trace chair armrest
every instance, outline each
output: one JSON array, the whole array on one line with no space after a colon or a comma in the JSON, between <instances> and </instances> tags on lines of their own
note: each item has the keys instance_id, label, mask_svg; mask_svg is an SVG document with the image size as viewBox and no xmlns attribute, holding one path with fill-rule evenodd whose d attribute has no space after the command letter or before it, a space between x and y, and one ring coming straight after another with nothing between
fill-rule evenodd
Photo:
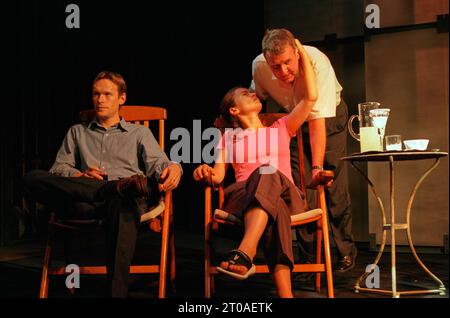
<instances>
[{"instance_id":1,"label":"chair armrest","mask_svg":"<svg viewBox=\"0 0 450 318\"><path fill-rule=\"evenodd\" d=\"M207 227L212 226L212 230L217 230L218 228L218 224L216 220L215 220L213 216L212 199L213 192L219 191L219 206L221 206L223 202L224 198L223 188L223 184L220 184L218 188L214 188L213 186L209 185L205 186L204 189L205 196L204 199L204 216L205 226Z\"/></svg>"},{"instance_id":2,"label":"chair armrest","mask_svg":"<svg viewBox=\"0 0 450 318\"><path fill-rule=\"evenodd\" d=\"M204 186L204 210L205 224L208 224L212 219L212 192L213 190L211 186Z\"/></svg>"}]
</instances>

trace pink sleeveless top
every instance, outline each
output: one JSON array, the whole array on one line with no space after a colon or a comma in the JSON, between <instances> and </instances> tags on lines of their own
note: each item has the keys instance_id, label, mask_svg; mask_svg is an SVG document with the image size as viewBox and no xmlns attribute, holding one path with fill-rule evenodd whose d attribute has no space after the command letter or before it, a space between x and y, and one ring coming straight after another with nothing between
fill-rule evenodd
<instances>
[{"instance_id":1,"label":"pink sleeveless top","mask_svg":"<svg viewBox=\"0 0 450 318\"><path fill-rule=\"evenodd\" d=\"M275 173L277 169L282 173L293 183L290 161L290 140L296 134L291 134L286 125L287 115L273 123L270 127L260 128L256 130L248 129L226 129L216 149L226 149L226 155L225 162L231 163L235 172L236 183L247 180L251 173L259 168L261 174ZM221 158L217 158L217 162L223 161Z\"/></svg>"}]
</instances>

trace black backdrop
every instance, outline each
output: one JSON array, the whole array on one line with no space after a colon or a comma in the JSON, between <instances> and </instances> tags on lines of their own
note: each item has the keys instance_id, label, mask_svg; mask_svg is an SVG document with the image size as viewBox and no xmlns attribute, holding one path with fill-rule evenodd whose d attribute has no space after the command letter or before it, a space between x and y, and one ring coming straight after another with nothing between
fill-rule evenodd
<instances>
[{"instance_id":1,"label":"black backdrop","mask_svg":"<svg viewBox=\"0 0 450 318\"><path fill-rule=\"evenodd\" d=\"M236 85L248 86L251 79L251 61L260 51L260 44L264 31L264 12L263 1L212 1L208 2L148 1L12 1L3 3L6 23L5 39L8 55L5 65L7 77L8 117L2 126L1 165L1 243L6 243L17 238L17 216L22 206L20 180L21 174L33 168L49 168L68 128L78 121L78 112L91 106L91 83L96 74L103 70L117 71L124 76L128 86L127 103L167 107L169 119L166 132L167 152L173 143L169 139L169 132L176 127L186 127L191 133L193 119L201 119L203 128L210 125L215 117L220 99L229 88ZM198 164L185 164L183 180L174 194L176 227L194 231L202 230L202 191L192 180L192 170ZM71 2L80 7L80 29L68 29L64 23L68 14L64 11Z\"/></svg>"}]
</instances>

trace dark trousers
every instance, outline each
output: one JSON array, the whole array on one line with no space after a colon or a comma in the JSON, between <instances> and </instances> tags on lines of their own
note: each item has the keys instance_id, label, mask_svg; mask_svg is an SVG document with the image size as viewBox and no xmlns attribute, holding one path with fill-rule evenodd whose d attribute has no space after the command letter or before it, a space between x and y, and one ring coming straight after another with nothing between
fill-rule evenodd
<instances>
[{"instance_id":1,"label":"dark trousers","mask_svg":"<svg viewBox=\"0 0 450 318\"><path fill-rule=\"evenodd\" d=\"M331 187L325 189L326 199L332 236L334 240L337 250L340 256L349 255L354 252L355 247L352 232L352 221L351 202L348 187L348 168L346 163L339 159L347 155L347 131L348 109L346 104L341 98L341 102L336 109L336 117L326 118L326 148L324 164L325 168L334 168L334 181ZM311 225L297 230L297 237L299 245L300 253L305 256L304 261L314 260L314 229ZM310 185L311 179L311 149L308 122L302 126L302 131L305 159L305 173L306 183ZM293 177L295 184L300 187L298 149L296 137L291 140L291 161ZM315 191L307 190L308 206L313 209L316 205L316 200Z\"/></svg>"},{"instance_id":2,"label":"dark trousers","mask_svg":"<svg viewBox=\"0 0 450 318\"><path fill-rule=\"evenodd\" d=\"M133 256L140 223L140 213L146 210L146 200L140 198L132 199L123 199L114 193L114 181L109 183L91 178L62 177L42 170L34 170L24 176L24 191L37 201L53 209L60 219L92 217L92 212L99 218L105 219L106 241L106 258L107 274L111 297L126 297L128 290L129 267Z\"/></svg>"},{"instance_id":3,"label":"dark trousers","mask_svg":"<svg viewBox=\"0 0 450 318\"><path fill-rule=\"evenodd\" d=\"M247 180L235 183L229 186L225 190L225 199L224 210L237 216L238 218L243 219L243 215L250 207L259 206L269 215L269 220L263 235L263 250L271 273L277 264L283 264L289 266L292 270L294 261L292 246L291 215L293 212L298 213L304 212L303 197L300 191L284 174L277 170L275 173L265 174L261 174L257 168Z\"/></svg>"}]
</instances>

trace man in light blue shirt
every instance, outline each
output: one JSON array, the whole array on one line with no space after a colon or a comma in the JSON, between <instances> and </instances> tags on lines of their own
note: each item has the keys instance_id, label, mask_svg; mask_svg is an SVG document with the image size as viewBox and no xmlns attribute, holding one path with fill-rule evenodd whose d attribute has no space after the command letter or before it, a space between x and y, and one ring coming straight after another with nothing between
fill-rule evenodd
<instances>
[{"instance_id":1,"label":"man in light blue shirt","mask_svg":"<svg viewBox=\"0 0 450 318\"><path fill-rule=\"evenodd\" d=\"M57 154L55 162L49 172L40 170L31 171L24 178L25 190L38 201L52 208L59 218L84 218L88 212L90 218L93 211L96 217L105 218L107 237L107 265L112 297L127 297L129 266L133 256L141 215L158 200L160 191L170 191L178 186L182 173L181 166L169 160L158 144L148 127L128 123L119 116L119 109L126 101L126 83L120 74L106 71L98 74L93 83L93 102L96 117L89 123L74 125L69 130Z\"/></svg>"}]
</instances>

